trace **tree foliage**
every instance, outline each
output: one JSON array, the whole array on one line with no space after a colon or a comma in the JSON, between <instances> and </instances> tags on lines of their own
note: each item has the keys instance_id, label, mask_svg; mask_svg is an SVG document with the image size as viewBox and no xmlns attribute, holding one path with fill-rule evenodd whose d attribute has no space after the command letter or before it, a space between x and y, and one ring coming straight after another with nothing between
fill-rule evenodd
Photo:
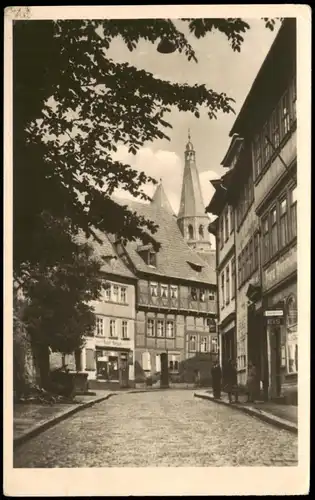
<instances>
[{"instance_id":1,"label":"tree foliage","mask_svg":"<svg viewBox=\"0 0 315 500\"><path fill-rule=\"evenodd\" d=\"M168 139L167 130L170 126L167 116L173 107L199 116L201 108L206 109L210 119L216 118L219 112L232 113L233 100L225 94L208 88L203 84L189 85L164 81L145 71L126 63L115 62L106 54L114 37L121 37L130 51L135 50L139 41L143 39L154 44L164 37L174 44L177 50L193 64L197 62L196 54L184 35L170 19L104 20L16 21L14 25L14 201L14 266L17 277L32 267L41 268L43 262L58 266L67 248L71 252L71 245L64 248L55 240L52 225L48 224L44 214L48 214L55 220L69 219L73 235L81 229L90 235L95 227L103 231L116 233L118 237L130 239L137 237L147 240L147 227L154 231L154 224L141 218L124 206L115 202L112 195L118 186L137 197L148 199L142 188L144 183L156 180L112 158L119 144L125 144L134 155L145 142L163 138ZM223 32L234 51L240 51L244 36L251 27L242 19L184 19L191 33L199 38L216 31ZM271 29L274 22L265 18L266 25Z\"/></svg>"}]
</instances>

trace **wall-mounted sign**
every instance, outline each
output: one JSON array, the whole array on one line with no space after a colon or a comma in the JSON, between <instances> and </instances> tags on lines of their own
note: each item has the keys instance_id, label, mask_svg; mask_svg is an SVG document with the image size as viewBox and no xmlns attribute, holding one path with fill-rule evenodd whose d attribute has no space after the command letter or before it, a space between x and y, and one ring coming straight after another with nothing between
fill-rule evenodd
<instances>
[{"instance_id":1,"label":"wall-mounted sign","mask_svg":"<svg viewBox=\"0 0 315 500\"><path fill-rule=\"evenodd\" d=\"M267 325L274 326L279 326L283 324L283 318L281 317L276 317L270 318L270 317L265 319L267 319Z\"/></svg>"},{"instance_id":2,"label":"wall-mounted sign","mask_svg":"<svg viewBox=\"0 0 315 500\"><path fill-rule=\"evenodd\" d=\"M297 247L295 246L282 256L275 262L268 267L263 273L263 289L265 290L270 288L276 284L280 282L292 273L297 269Z\"/></svg>"},{"instance_id":3,"label":"wall-mounted sign","mask_svg":"<svg viewBox=\"0 0 315 500\"><path fill-rule=\"evenodd\" d=\"M282 317L284 316L284 312L283 309L273 309L271 310L265 310L264 312L264 316L267 317Z\"/></svg>"}]
</instances>

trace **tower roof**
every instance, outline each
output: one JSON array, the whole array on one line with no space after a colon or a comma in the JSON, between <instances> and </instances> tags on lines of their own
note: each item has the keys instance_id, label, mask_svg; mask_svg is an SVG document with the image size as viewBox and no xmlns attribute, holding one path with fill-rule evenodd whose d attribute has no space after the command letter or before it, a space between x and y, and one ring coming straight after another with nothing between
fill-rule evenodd
<instances>
[{"instance_id":1,"label":"tower roof","mask_svg":"<svg viewBox=\"0 0 315 500\"><path fill-rule=\"evenodd\" d=\"M163 208L169 212L169 213L174 214L173 210L168 199L163 187L162 180L160 178L160 182L156 189L151 202L151 205L159 208Z\"/></svg>"},{"instance_id":2,"label":"tower roof","mask_svg":"<svg viewBox=\"0 0 315 500\"><path fill-rule=\"evenodd\" d=\"M178 218L200 216L205 216L205 208L202 196L200 181L198 171L196 165L193 145L191 141L190 132L188 133L188 142L186 146L185 163L182 187L180 207L179 209Z\"/></svg>"}]
</instances>

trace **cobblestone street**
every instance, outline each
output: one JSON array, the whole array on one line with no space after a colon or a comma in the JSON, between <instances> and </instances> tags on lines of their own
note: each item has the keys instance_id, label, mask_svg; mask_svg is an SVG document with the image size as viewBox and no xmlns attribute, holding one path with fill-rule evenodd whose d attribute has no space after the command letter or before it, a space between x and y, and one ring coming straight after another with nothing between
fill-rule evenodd
<instances>
[{"instance_id":1,"label":"cobblestone street","mask_svg":"<svg viewBox=\"0 0 315 500\"><path fill-rule=\"evenodd\" d=\"M284 430L279 430L267 424L227 407L195 398L191 390L172 390L147 393L121 394L80 412L22 445L15 451L14 466L19 468L38 467L109 467L134 466L138 467L157 466L276 466L297 465L297 437Z\"/></svg>"}]
</instances>

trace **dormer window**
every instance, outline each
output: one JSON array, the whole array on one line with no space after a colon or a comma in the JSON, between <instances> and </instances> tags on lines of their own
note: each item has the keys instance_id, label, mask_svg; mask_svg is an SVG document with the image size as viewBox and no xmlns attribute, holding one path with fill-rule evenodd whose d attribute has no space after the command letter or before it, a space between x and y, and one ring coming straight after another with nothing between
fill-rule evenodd
<instances>
[{"instance_id":1,"label":"dormer window","mask_svg":"<svg viewBox=\"0 0 315 500\"><path fill-rule=\"evenodd\" d=\"M156 253L154 251L150 250L148 252L148 265L151 266L156 267Z\"/></svg>"},{"instance_id":2,"label":"dormer window","mask_svg":"<svg viewBox=\"0 0 315 500\"><path fill-rule=\"evenodd\" d=\"M200 264L194 263L196 262L187 261L191 267L194 271L201 272L203 266Z\"/></svg>"},{"instance_id":3,"label":"dormer window","mask_svg":"<svg viewBox=\"0 0 315 500\"><path fill-rule=\"evenodd\" d=\"M144 245L138 246L137 250L139 255L140 255L146 264L152 267L156 267L156 252L153 248L151 244L149 245Z\"/></svg>"}]
</instances>

